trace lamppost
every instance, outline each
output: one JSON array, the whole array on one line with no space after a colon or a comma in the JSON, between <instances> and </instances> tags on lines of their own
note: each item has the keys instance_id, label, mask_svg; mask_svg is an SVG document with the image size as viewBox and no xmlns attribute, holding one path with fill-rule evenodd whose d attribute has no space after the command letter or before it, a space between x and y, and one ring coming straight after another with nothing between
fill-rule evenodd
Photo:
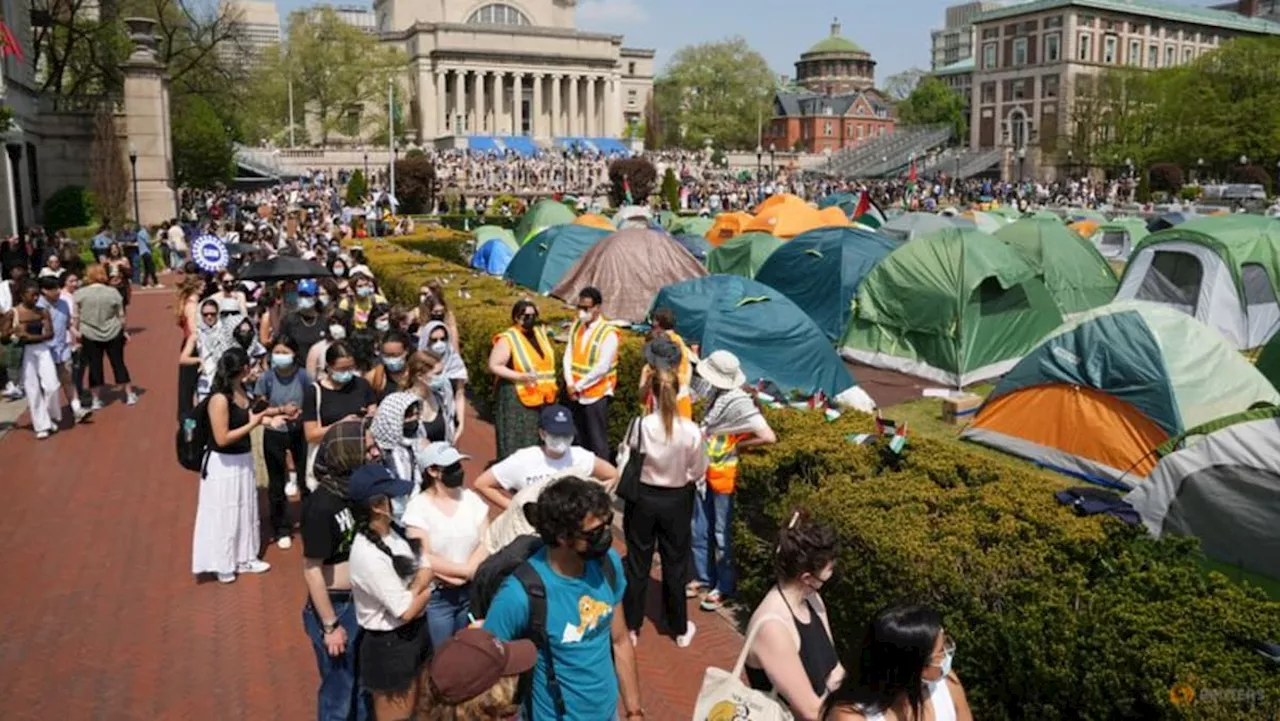
<instances>
[{"instance_id":1,"label":"lamppost","mask_svg":"<svg viewBox=\"0 0 1280 721\"><path fill-rule=\"evenodd\" d=\"M1240 166L1244 166L1248 164L1249 160L1246 155L1242 154L1239 159Z\"/></svg>"},{"instance_id":2,"label":"lamppost","mask_svg":"<svg viewBox=\"0 0 1280 721\"><path fill-rule=\"evenodd\" d=\"M135 146L131 143L128 151L131 167L132 184L135 216L135 223L139 228L141 227L140 216L140 206L138 190L137 162L138 158L138 152Z\"/></svg>"},{"instance_id":3,"label":"lamppost","mask_svg":"<svg viewBox=\"0 0 1280 721\"><path fill-rule=\"evenodd\" d=\"M1021 183L1025 178L1025 169L1026 147L1021 147L1017 149L1018 171L1018 182Z\"/></svg>"},{"instance_id":4,"label":"lamppost","mask_svg":"<svg viewBox=\"0 0 1280 721\"><path fill-rule=\"evenodd\" d=\"M1067 166L1068 180L1073 176L1074 162L1074 157L1073 150L1069 149L1067 151Z\"/></svg>"},{"instance_id":5,"label":"lamppost","mask_svg":"<svg viewBox=\"0 0 1280 721\"><path fill-rule=\"evenodd\" d=\"M1197 166L1196 183L1203 183L1203 172L1204 160L1202 157L1197 159Z\"/></svg>"},{"instance_id":6,"label":"lamppost","mask_svg":"<svg viewBox=\"0 0 1280 721\"><path fill-rule=\"evenodd\" d=\"M832 175L832 165L831 148L824 148L824 154L826 159L827 173L828 177Z\"/></svg>"},{"instance_id":7,"label":"lamppost","mask_svg":"<svg viewBox=\"0 0 1280 721\"><path fill-rule=\"evenodd\" d=\"M364 164L364 173L366 186L371 182L369 177L368 154L366 151L363 156Z\"/></svg>"},{"instance_id":8,"label":"lamppost","mask_svg":"<svg viewBox=\"0 0 1280 721\"><path fill-rule=\"evenodd\" d=\"M759 143L756 148L757 164L755 178L757 185L756 195L758 199L762 192L763 180L761 176L762 172L763 148Z\"/></svg>"},{"instance_id":9,"label":"lamppost","mask_svg":"<svg viewBox=\"0 0 1280 721\"><path fill-rule=\"evenodd\" d=\"M1125 164L1127 167L1130 198L1131 203L1135 201L1136 197L1136 189L1134 185L1134 164L1131 158L1126 157Z\"/></svg>"},{"instance_id":10,"label":"lamppost","mask_svg":"<svg viewBox=\"0 0 1280 721\"><path fill-rule=\"evenodd\" d=\"M776 174L775 154L776 150L775 144L771 143L769 147L770 169L770 176L771 180L775 178Z\"/></svg>"}]
</instances>

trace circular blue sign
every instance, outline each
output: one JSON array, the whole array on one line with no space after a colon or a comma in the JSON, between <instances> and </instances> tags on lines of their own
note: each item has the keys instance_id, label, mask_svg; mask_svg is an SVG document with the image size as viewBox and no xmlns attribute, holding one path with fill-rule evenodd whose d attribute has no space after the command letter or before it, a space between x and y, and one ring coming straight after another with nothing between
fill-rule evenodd
<instances>
[{"instance_id":1,"label":"circular blue sign","mask_svg":"<svg viewBox=\"0 0 1280 721\"><path fill-rule=\"evenodd\" d=\"M196 239L192 245L192 256L195 263L203 270L210 273L214 273L226 268L230 261L230 255L223 241L214 235L204 235Z\"/></svg>"}]
</instances>

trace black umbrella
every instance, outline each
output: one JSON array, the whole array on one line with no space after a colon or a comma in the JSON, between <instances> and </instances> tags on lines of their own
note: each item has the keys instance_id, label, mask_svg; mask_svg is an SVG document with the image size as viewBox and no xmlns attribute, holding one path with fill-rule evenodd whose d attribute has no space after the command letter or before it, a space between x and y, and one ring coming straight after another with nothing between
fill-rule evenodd
<instances>
[{"instance_id":1,"label":"black umbrella","mask_svg":"<svg viewBox=\"0 0 1280 721\"><path fill-rule=\"evenodd\" d=\"M254 262L245 267L238 275L239 280L269 281L280 280L297 280L311 278L332 277L332 273L324 266L315 262L292 256L278 256L274 258Z\"/></svg>"},{"instance_id":2,"label":"black umbrella","mask_svg":"<svg viewBox=\"0 0 1280 721\"><path fill-rule=\"evenodd\" d=\"M232 256L240 256L260 251L259 247L250 243L231 243L227 245L228 253Z\"/></svg>"}]
</instances>

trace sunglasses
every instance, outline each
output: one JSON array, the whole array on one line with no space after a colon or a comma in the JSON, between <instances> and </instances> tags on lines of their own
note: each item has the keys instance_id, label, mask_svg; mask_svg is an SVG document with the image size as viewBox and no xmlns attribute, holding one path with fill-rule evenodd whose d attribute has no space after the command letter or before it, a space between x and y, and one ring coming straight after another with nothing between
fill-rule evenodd
<instances>
[{"instance_id":1,"label":"sunglasses","mask_svg":"<svg viewBox=\"0 0 1280 721\"><path fill-rule=\"evenodd\" d=\"M576 306L578 310L585 311L590 311L594 309L595 305L580 305Z\"/></svg>"},{"instance_id":2,"label":"sunglasses","mask_svg":"<svg viewBox=\"0 0 1280 721\"><path fill-rule=\"evenodd\" d=\"M614 514L610 513L603 521L601 525L589 530L578 530L577 537L583 540L590 540L598 538L608 532L613 524Z\"/></svg>"}]
</instances>

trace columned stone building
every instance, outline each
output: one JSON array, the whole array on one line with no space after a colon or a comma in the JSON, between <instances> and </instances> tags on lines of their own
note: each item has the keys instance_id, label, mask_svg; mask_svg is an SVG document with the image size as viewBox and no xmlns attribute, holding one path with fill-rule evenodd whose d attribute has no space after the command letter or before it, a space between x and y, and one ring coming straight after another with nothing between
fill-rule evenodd
<instances>
[{"instance_id":1,"label":"columned stone building","mask_svg":"<svg viewBox=\"0 0 1280 721\"><path fill-rule=\"evenodd\" d=\"M437 0L378 0L374 7L383 41L403 44L410 61L408 85L412 126L422 143L459 136L538 139L569 138L611 139L628 136L639 121L652 90L654 51L622 47L622 36L578 31L574 25L575 0Z\"/></svg>"}]
</instances>

